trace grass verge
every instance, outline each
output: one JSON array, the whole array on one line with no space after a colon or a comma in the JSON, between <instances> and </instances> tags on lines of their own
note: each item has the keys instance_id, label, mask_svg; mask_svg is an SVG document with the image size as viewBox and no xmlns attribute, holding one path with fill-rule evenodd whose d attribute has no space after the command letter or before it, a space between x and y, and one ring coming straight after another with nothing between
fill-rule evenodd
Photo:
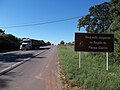
<instances>
[{"instance_id":1,"label":"grass verge","mask_svg":"<svg viewBox=\"0 0 120 90\"><path fill-rule=\"evenodd\" d=\"M120 63L115 62L113 61L109 61L109 71L106 71L106 60L105 53L96 53L96 55L93 55L89 53L82 53L82 60L81 65L82 65L80 69L78 67L78 62L79 58L78 57L78 53L74 51L73 47L69 46L58 46L58 52L60 64L62 73L64 73L64 76L70 81L69 83L73 86L81 87L77 90L81 89L92 90L120 90ZM68 89L70 90L70 88Z\"/></svg>"}]
</instances>

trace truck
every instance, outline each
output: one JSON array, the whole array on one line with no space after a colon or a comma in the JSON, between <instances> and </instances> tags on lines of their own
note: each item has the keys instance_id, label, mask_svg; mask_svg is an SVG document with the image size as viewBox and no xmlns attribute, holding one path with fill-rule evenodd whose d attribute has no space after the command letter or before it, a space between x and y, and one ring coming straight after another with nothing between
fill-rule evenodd
<instances>
[{"instance_id":1,"label":"truck","mask_svg":"<svg viewBox=\"0 0 120 90\"><path fill-rule=\"evenodd\" d=\"M27 38L22 38L21 45L20 46L20 50L26 50L35 49L39 49L41 44L40 40L38 40Z\"/></svg>"}]
</instances>

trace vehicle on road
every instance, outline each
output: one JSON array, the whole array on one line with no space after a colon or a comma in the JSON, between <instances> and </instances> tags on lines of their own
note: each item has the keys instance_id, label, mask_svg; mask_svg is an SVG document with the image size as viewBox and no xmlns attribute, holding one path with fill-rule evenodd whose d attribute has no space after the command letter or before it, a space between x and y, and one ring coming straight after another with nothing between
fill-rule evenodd
<instances>
[{"instance_id":1,"label":"vehicle on road","mask_svg":"<svg viewBox=\"0 0 120 90\"><path fill-rule=\"evenodd\" d=\"M23 38L21 42L20 49L21 50L26 50L35 49L39 49L41 44L40 40L38 40L27 38Z\"/></svg>"}]
</instances>

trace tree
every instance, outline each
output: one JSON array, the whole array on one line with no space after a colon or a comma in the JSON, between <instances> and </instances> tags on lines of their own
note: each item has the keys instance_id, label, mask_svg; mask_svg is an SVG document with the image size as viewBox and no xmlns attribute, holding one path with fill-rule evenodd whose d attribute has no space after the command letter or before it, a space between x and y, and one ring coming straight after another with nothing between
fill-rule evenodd
<instances>
[{"instance_id":1,"label":"tree","mask_svg":"<svg viewBox=\"0 0 120 90\"><path fill-rule=\"evenodd\" d=\"M19 49L20 41L20 39L15 36L11 34L5 34L5 30L4 32L1 28L0 31L0 52L3 51L7 51Z\"/></svg>"},{"instance_id":2,"label":"tree","mask_svg":"<svg viewBox=\"0 0 120 90\"><path fill-rule=\"evenodd\" d=\"M49 41L45 43L48 45L52 45L51 44Z\"/></svg>"},{"instance_id":3,"label":"tree","mask_svg":"<svg viewBox=\"0 0 120 90\"><path fill-rule=\"evenodd\" d=\"M96 33L105 33L103 32L113 33L114 35L114 48L115 46L114 51L115 51L114 54L115 58L114 56L115 59L120 58L120 0L111 0L110 2L106 2L102 4L94 6L92 6L89 10L90 13L80 19L79 18L78 25L79 30L81 27L85 27L87 32Z\"/></svg>"},{"instance_id":4,"label":"tree","mask_svg":"<svg viewBox=\"0 0 120 90\"><path fill-rule=\"evenodd\" d=\"M120 20L120 0L111 0L110 5L111 3L111 7L110 11L112 15L112 17L117 18L119 17Z\"/></svg>"},{"instance_id":5,"label":"tree","mask_svg":"<svg viewBox=\"0 0 120 90\"><path fill-rule=\"evenodd\" d=\"M59 43L62 45L66 44L65 43L63 40Z\"/></svg>"},{"instance_id":6,"label":"tree","mask_svg":"<svg viewBox=\"0 0 120 90\"><path fill-rule=\"evenodd\" d=\"M18 43L19 41L19 39L15 36L11 34L5 34L5 37L6 39L11 41L14 42Z\"/></svg>"},{"instance_id":7,"label":"tree","mask_svg":"<svg viewBox=\"0 0 120 90\"><path fill-rule=\"evenodd\" d=\"M79 18L78 25L79 30L81 27L85 27L87 32L94 33L100 33L107 32L107 31L109 27L112 22L112 18L109 11L110 9L111 4L108 2L104 2L106 3L103 3L99 5L93 6L89 8L89 14L88 14L80 19Z\"/></svg>"},{"instance_id":8,"label":"tree","mask_svg":"<svg viewBox=\"0 0 120 90\"><path fill-rule=\"evenodd\" d=\"M109 28L109 32L114 33L114 48L115 46L114 51L114 55L115 59L116 59L120 58L120 21L118 20L120 20L118 16L117 18L115 18L113 22L110 26Z\"/></svg>"},{"instance_id":9,"label":"tree","mask_svg":"<svg viewBox=\"0 0 120 90\"><path fill-rule=\"evenodd\" d=\"M46 42L45 44L44 40L40 40L40 41L41 46L46 46Z\"/></svg>"},{"instance_id":10,"label":"tree","mask_svg":"<svg viewBox=\"0 0 120 90\"><path fill-rule=\"evenodd\" d=\"M113 18L113 21L108 30L110 31L108 32L114 33L114 48L115 46L114 51L114 56L117 61L118 58L120 58L120 0L111 0L111 3L110 1L111 6L110 13ZM119 59L119 60L120 60L120 59Z\"/></svg>"},{"instance_id":11,"label":"tree","mask_svg":"<svg viewBox=\"0 0 120 90\"><path fill-rule=\"evenodd\" d=\"M0 34L5 34L5 31L1 29L0 30Z\"/></svg>"},{"instance_id":12,"label":"tree","mask_svg":"<svg viewBox=\"0 0 120 90\"><path fill-rule=\"evenodd\" d=\"M74 41L66 43L68 45L74 45Z\"/></svg>"}]
</instances>

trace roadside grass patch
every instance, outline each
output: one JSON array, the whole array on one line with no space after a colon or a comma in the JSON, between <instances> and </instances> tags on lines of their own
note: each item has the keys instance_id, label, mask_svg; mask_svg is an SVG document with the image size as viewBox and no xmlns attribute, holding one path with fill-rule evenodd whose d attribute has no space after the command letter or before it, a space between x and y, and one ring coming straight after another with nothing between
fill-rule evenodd
<instances>
[{"instance_id":1,"label":"roadside grass patch","mask_svg":"<svg viewBox=\"0 0 120 90\"><path fill-rule=\"evenodd\" d=\"M71 50L71 46L65 46L59 47L58 45L58 52L60 64L62 70L67 78L72 81L72 84L76 86L81 87L87 90L120 90L120 63L110 60L109 63L109 71L106 71L106 58L105 53L96 53L96 55L92 55L91 53L82 53L82 56L81 67L79 70L78 65L78 60L79 60L78 56L79 54L72 49Z\"/></svg>"}]
</instances>

